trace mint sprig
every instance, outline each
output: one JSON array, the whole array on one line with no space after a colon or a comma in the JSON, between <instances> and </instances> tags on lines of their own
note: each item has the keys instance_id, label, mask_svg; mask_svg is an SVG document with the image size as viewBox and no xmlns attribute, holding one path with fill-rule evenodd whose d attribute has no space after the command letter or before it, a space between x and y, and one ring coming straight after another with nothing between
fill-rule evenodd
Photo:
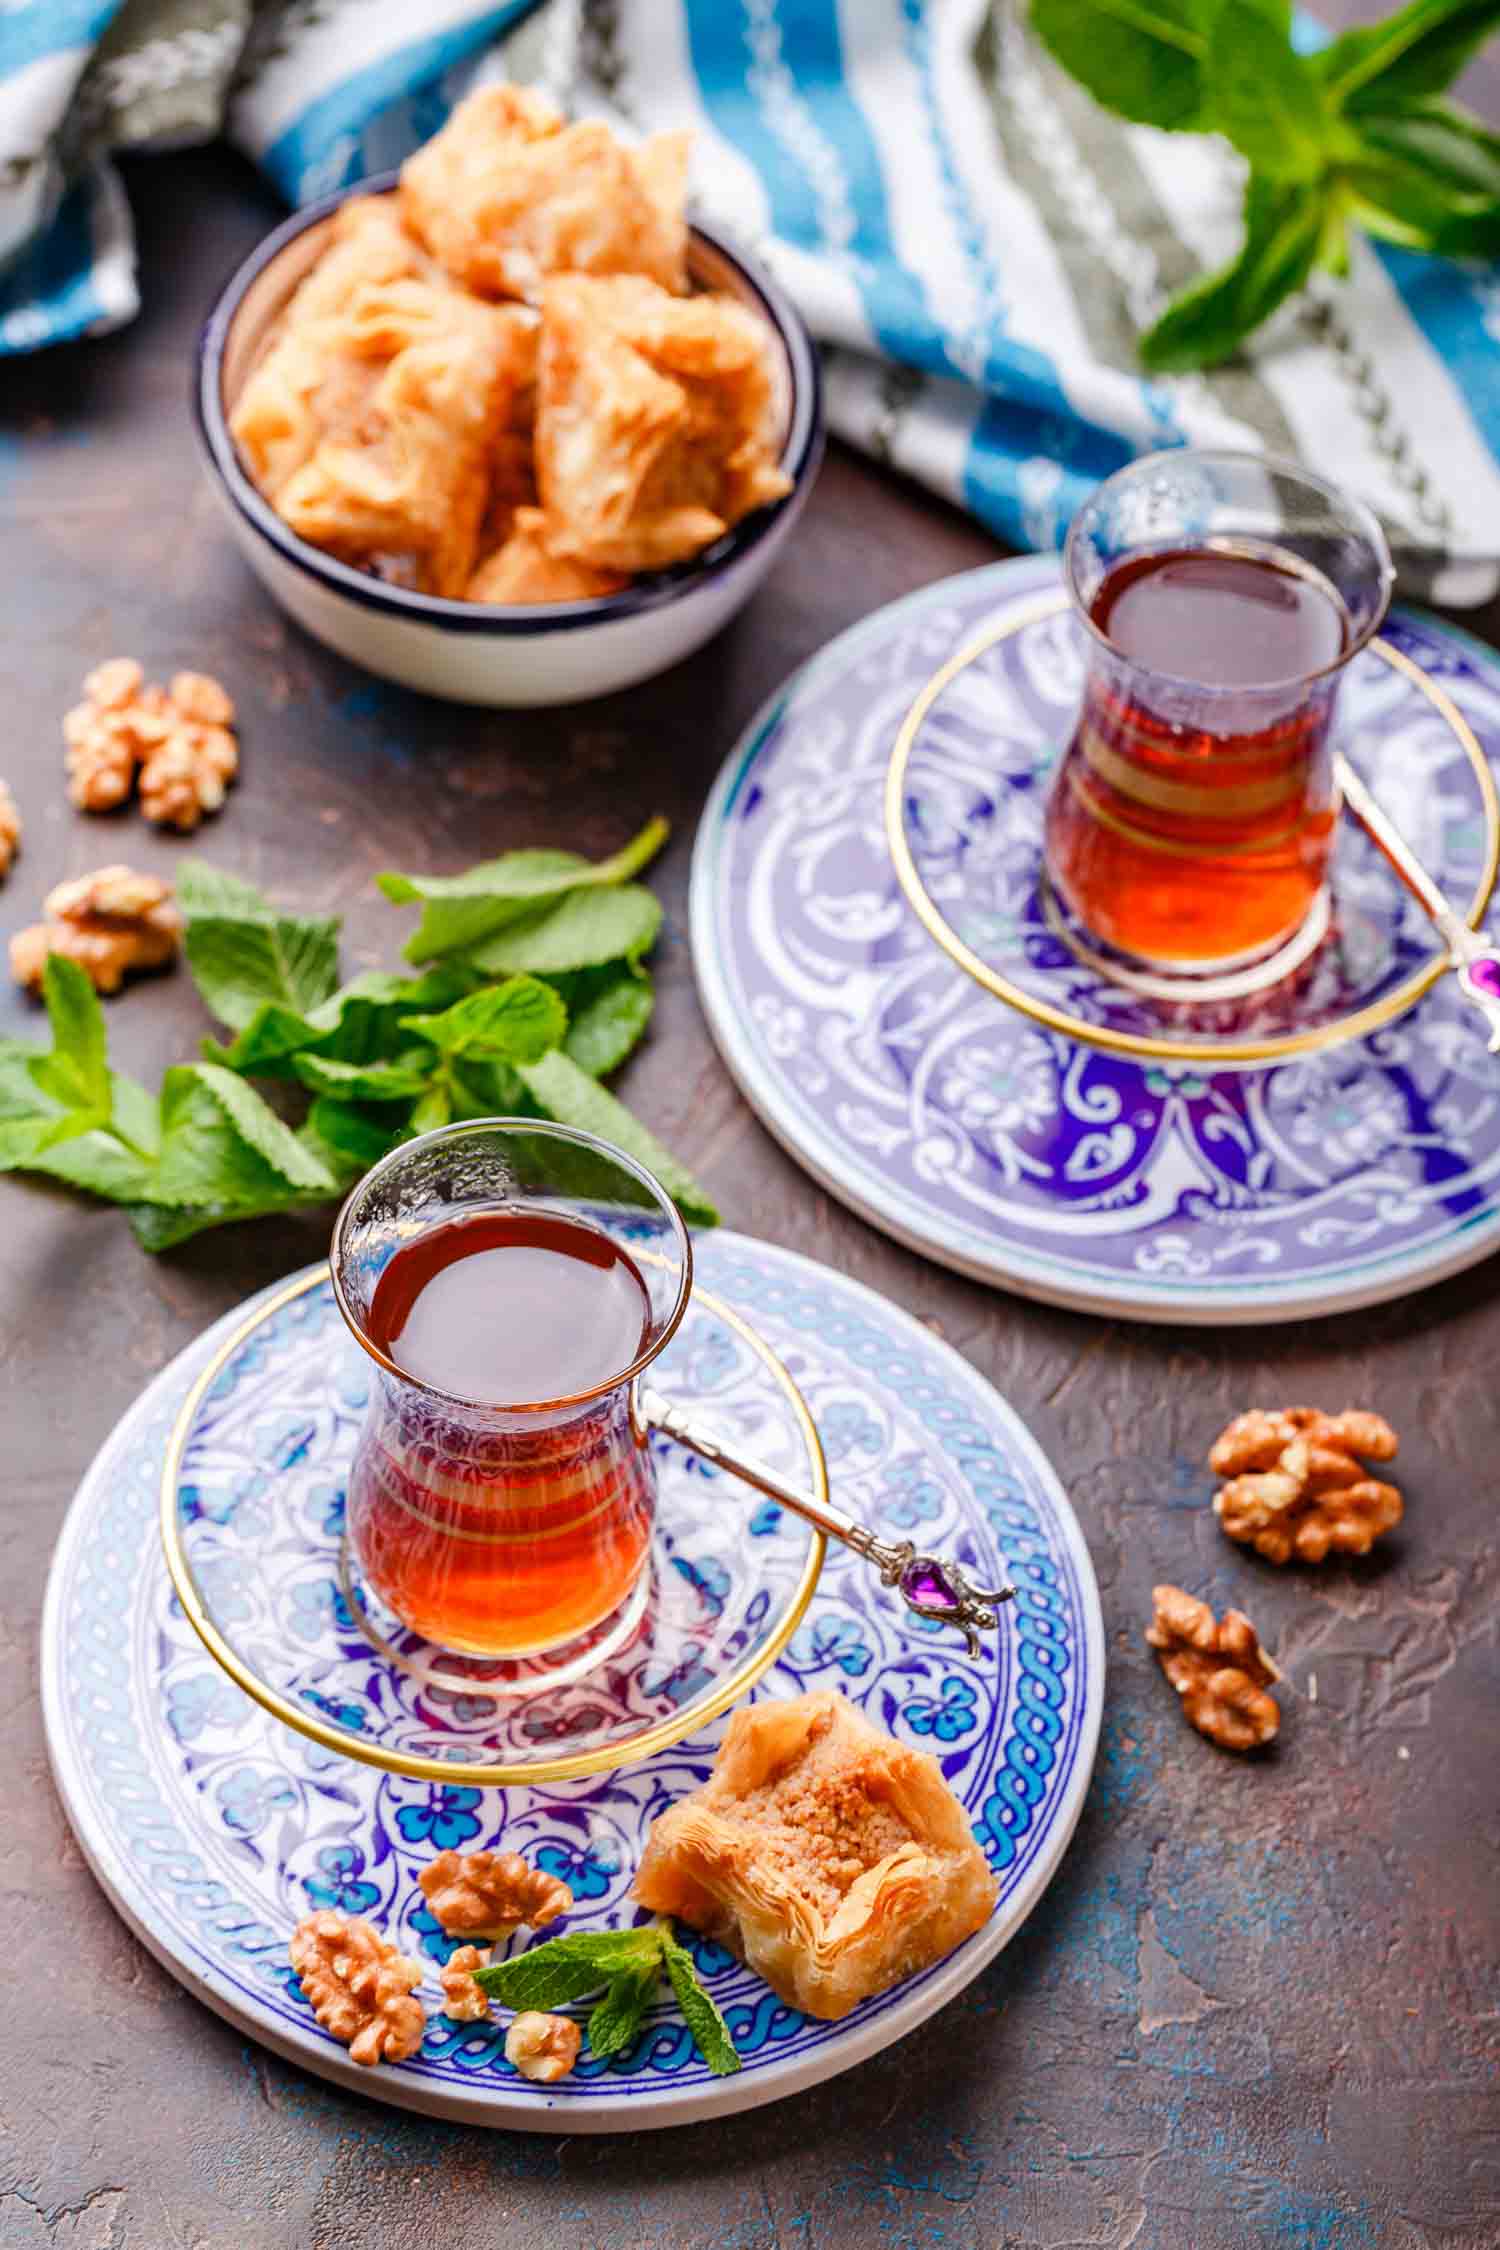
<instances>
[{"instance_id":1,"label":"mint sprig","mask_svg":"<svg viewBox=\"0 0 1500 2250\"><path fill-rule=\"evenodd\" d=\"M661 923L657 900L630 879L662 842L666 824L654 820L622 851L594 865L567 851L518 851L456 877L383 877L387 895L424 904L416 950L442 953L423 971L369 972L337 985L338 921L284 911L243 880L189 861L179 877L188 964L202 996L233 1037L204 1043L202 1059L168 1070L158 1096L109 1068L104 1011L78 965L53 956L43 979L52 1045L0 1040L0 1170L32 1170L126 1206L143 1246L161 1251L210 1226L327 1203L405 1138L456 1119L521 1114L577 1124L618 1142L656 1171L692 1221L711 1225L717 1213L694 1177L598 1081L628 1058L652 1016L652 984L644 959ZM277 1081L275 1107L250 1081Z\"/></svg>"},{"instance_id":2,"label":"mint sprig","mask_svg":"<svg viewBox=\"0 0 1500 2250\"><path fill-rule=\"evenodd\" d=\"M1289 0L1031 0L1031 25L1054 57L1107 111L1163 130L1221 134L1247 159L1244 245L1234 261L1184 289L1140 340L1141 359L1152 372L1179 372L1224 362L1318 267L1340 277L1347 271L1349 228L1435 255L1500 255L1500 140L1443 93L1500 21L1500 0L1412 0L1380 23L1347 32L1316 53L1296 49Z\"/></svg>"},{"instance_id":3,"label":"mint sprig","mask_svg":"<svg viewBox=\"0 0 1500 2250\"><path fill-rule=\"evenodd\" d=\"M716 2076L736 2073L742 2065L724 2017L699 1979L690 1953L676 1939L668 1922L660 1920L636 1929L573 1933L545 1942L512 1959L476 1969L474 1979L485 1993L512 2011L557 2009L603 1989L604 1997L589 2015L587 2030L591 2050L602 2057L624 2051L636 2037L665 1972L695 2045Z\"/></svg>"}]
</instances>

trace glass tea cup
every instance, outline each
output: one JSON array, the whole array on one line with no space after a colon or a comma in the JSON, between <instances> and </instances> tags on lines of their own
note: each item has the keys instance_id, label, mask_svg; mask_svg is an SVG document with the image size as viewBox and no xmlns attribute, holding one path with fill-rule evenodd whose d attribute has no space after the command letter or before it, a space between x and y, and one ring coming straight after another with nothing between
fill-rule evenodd
<instances>
[{"instance_id":1,"label":"glass tea cup","mask_svg":"<svg viewBox=\"0 0 1500 2250\"><path fill-rule=\"evenodd\" d=\"M1082 506L1068 531L1064 582L1086 634L1084 702L1048 798L1043 858L1057 918L1076 950L1106 969L1190 993L1207 978L1262 965L1268 983L1306 955L1327 925L1327 883L1338 810L1330 734L1341 676L1383 619L1394 574L1382 528L1367 507L1300 468L1258 453L1188 448L1145 457L1116 472Z\"/></svg>"},{"instance_id":2,"label":"glass tea cup","mask_svg":"<svg viewBox=\"0 0 1500 2250\"><path fill-rule=\"evenodd\" d=\"M674 1204L651 1174L620 1151L581 1131L537 1120L493 1119L448 1126L402 1145L375 1166L350 1194L336 1222L331 1257L334 1293L346 1323L375 1366L374 1386L348 1478L346 1520L349 1545L366 1587L410 1630L442 1648L484 1658L547 1658L527 1672L541 1679L572 1664L581 1648L598 1662L631 1630L645 1585L657 1493L649 1448L632 1412L633 1384L678 1329L693 1285L691 1242ZM549 1323L560 1317L558 1380L528 1385L537 1394L498 1401L468 1397L436 1380L431 1354L414 1373L407 1338L417 1332L415 1305L431 1284L493 1238L500 1248L530 1247L525 1302L497 1294L494 1318L530 1323L530 1356L545 1366ZM614 1364L569 1387L566 1361L595 1324L578 1290L605 1286L614 1290L601 1331L625 1335ZM459 1369L484 1342L484 1284L453 1306L447 1347ZM639 1303L621 1331L619 1291L639 1285ZM547 1261L567 1254L565 1277Z\"/></svg>"}]
</instances>

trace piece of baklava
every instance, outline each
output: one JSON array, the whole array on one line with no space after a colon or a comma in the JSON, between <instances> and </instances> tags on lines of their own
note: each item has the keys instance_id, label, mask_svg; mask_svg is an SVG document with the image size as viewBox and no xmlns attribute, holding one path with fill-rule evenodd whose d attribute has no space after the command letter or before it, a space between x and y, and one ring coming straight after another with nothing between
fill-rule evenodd
<instances>
[{"instance_id":1,"label":"piece of baklava","mask_svg":"<svg viewBox=\"0 0 1500 2250\"><path fill-rule=\"evenodd\" d=\"M823 1692L742 1707L732 1718L708 1782L655 1820L633 1889L643 1906L678 1918L734 1950L790 2004L820 2018L840 2019L862 2001L943 1958L986 1922L999 1887L935 1758L892 1742L839 1692Z\"/></svg>"},{"instance_id":2,"label":"piece of baklava","mask_svg":"<svg viewBox=\"0 0 1500 2250\"><path fill-rule=\"evenodd\" d=\"M400 193L408 225L455 280L481 296L537 301L545 276L562 271L645 274L673 292L686 287L685 201L690 135L680 132L660 133L634 149L618 141L607 124L593 119L569 124L544 94L503 83L475 90L459 105L441 131L402 166Z\"/></svg>"},{"instance_id":3,"label":"piece of baklava","mask_svg":"<svg viewBox=\"0 0 1500 2250\"><path fill-rule=\"evenodd\" d=\"M750 511L787 493L791 483L777 465L779 416L763 321L724 295L673 296L647 279L555 276L544 289L538 366L535 453L538 488L555 547L603 568L632 572L659 569L701 552Z\"/></svg>"},{"instance_id":4,"label":"piece of baklava","mask_svg":"<svg viewBox=\"0 0 1500 2250\"><path fill-rule=\"evenodd\" d=\"M251 475L292 530L315 545L401 586L461 598L477 559L495 449L508 427L517 391L530 383L534 346L526 313L481 303L452 288L394 222L392 213L345 231L344 214L329 250L289 303L278 330L236 403L229 426Z\"/></svg>"}]
</instances>

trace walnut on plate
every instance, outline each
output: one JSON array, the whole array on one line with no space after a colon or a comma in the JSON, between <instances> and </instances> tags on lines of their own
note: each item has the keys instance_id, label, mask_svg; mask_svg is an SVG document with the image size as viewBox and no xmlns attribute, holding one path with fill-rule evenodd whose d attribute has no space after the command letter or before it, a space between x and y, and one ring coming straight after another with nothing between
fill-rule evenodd
<instances>
[{"instance_id":1,"label":"walnut on plate","mask_svg":"<svg viewBox=\"0 0 1500 2250\"><path fill-rule=\"evenodd\" d=\"M404 1956L364 1919L323 1908L299 1923L288 1945L292 1965L318 2020L331 2035L349 2047L352 2061L371 2068L383 2060L399 2062L413 2054L422 2042L426 2019L422 2003L412 1995L422 1976L420 1964Z\"/></svg>"},{"instance_id":2,"label":"walnut on plate","mask_svg":"<svg viewBox=\"0 0 1500 2250\"><path fill-rule=\"evenodd\" d=\"M442 1852L418 1875L419 1885L444 1932L470 1940L504 1941L523 1923L537 1929L572 1909L572 1892L560 1879L533 1867L518 1853L483 1850L474 1853Z\"/></svg>"},{"instance_id":3,"label":"walnut on plate","mask_svg":"<svg viewBox=\"0 0 1500 2250\"><path fill-rule=\"evenodd\" d=\"M18 932L10 941L10 964L15 981L35 992L41 989L48 954L57 953L78 962L100 993L117 992L127 972L163 967L175 957L183 924L168 882L115 864L57 885L44 899L44 921Z\"/></svg>"},{"instance_id":4,"label":"walnut on plate","mask_svg":"<svg viewBox=\"0 0 1500 2250\"><path fill-rule=\"evenodd\" d=\"M1217 1623L1209 1606L1177 1587L1160 1584L1153 1589L1154 1615L1144 1637L1157 1652L1163 1671L1180 1696L1185 1715L1198 1730L1225 1749L1244 1750L1262 1746L1276 1737L1280 1722L1280 1709L1267 1690L1282 1674L1261 1648L1255 1628L1243 1613L1230 1608Z\"/></svg>"},{"instance_id":5,"label":"walnut on plate","mask_svg":"<svg viewBox=\"0 0 1500 2250\"><path fill-rule=\"evenodd\" d=\"M0 879L7 875L19 849L22 835L22 825L18 808L7 784L0 779Z\"/></svg>"},{"instance_id":6,"label":"walnut on plate","mask_svg":"<svg viewBox=\"0 0 1500 2250\"><path fill-rule=\"evenodd\" d=\"M1214 1444L1209 1457L1212 1470L1227 1480L1214 1495L1213 1509L1226 1535L1279 1565L1291 1559L1319 1563L1330 1553L1365 1554L1378 1536L1401 1522L1404 1504L1398 1488L1368 1475L1364 1462L1393 1460L1399 1443L1389 1424L1377 1413L1351 1409L1332 1417L1311 1407L1275 1411L1251 1410L1232 1421Z\"/></svg>"},{"instance_id":7,"label":"walnut on plate","mask_svg":"<svg viewBox=\"0 0 1500 2250\"><path fill-rule=\"evenodd\" d=\"M508 2029L505 2042L505 2056L522 2077L532 2082L552 2083L572 2071L581 2046L581 2027L571 2018L539 2011L526 2011L515 2016Z\"/></svg>"},{"instance_id":8,"label":"walnut on plate","mask_svg":"<svg viewBox=\"0 0 1500 2250\"><path fill-rule=\"evenodd\" d=\"M490 2012L489 1998L475 1980L474 1971L485 1964L488 1958L488 1948L469 1944L458 1947L440 1971L440 1979L445 1996L443 2013L452 2020L460 2022L478 2021L488 2017Z\"/></svg>"}]
</instances>

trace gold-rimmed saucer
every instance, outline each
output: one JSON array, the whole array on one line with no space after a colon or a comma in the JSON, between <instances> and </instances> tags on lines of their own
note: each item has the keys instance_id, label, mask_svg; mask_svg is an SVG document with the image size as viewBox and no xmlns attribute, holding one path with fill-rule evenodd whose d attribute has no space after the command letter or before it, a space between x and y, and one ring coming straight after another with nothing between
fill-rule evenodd
<instances>
[{"instance_id":1,"label":"gold-rimmed saucer","mask_svg":"<svg viewBox=\"0 0 1500 2250\"><path fill-rule=\"evenodd\" d=\"M1427 921L1371 842L1345 827L1335 859L1333 933L1296 972L1269 989L1181 1003L1125 984L1068 942L1050 911L1041 855L1041 805L1050 770L1066 739L1066 712L1056 693L1069 668L1058 637L1072 634L1067 595L1058 587L1002 609L973 633L925 680L899 724L886 775L883 818L891 860L905 898L933 940L977 985L1046 1028L1116 1055L1217 1068L1284 1060L1366 1036L1396 1021L1429 992L1449 964ZM1424 857L1472 928L1480 927L1500 870L1500 795L1474 729L1438 681L1388 635L1376 638L1349 669L1337 724L1341 744L1379 796L1401 798L1420 777Z\"/></svg>"},{"instance_id":2,"label":"gold-rimmed saucer","mask_svg":"<svg viewBox=\"0 0 1500 2250\"><path fill-rule=\"evenodd\" d=\"M439 1652L345 1591L342 1485L373 1377L340 1322L326 1266L299 1277L256 1308L218 1347L189 1390L166 1448L160 1494L160 1535L173 1585L188 1620L221 1669L270 1714L321 1747L413 1779L477 1785L556 1782L635 1763L697 1731L747 1692L791 1641L811 1599L825 1555L824 1536L781 1509L757 1510L752 1495L725 1492L690 1454L658 1441L658 1516L641 1612L624 1645L600 1644L598 1664L525 1693L524 1666ZM662 1378L675 1392L825 1500L829 1483L818 1431L791 1373L749 1322L716 1294L697 1288L681 1330L662 1357Z\"/></svg>"}]
</instances>

